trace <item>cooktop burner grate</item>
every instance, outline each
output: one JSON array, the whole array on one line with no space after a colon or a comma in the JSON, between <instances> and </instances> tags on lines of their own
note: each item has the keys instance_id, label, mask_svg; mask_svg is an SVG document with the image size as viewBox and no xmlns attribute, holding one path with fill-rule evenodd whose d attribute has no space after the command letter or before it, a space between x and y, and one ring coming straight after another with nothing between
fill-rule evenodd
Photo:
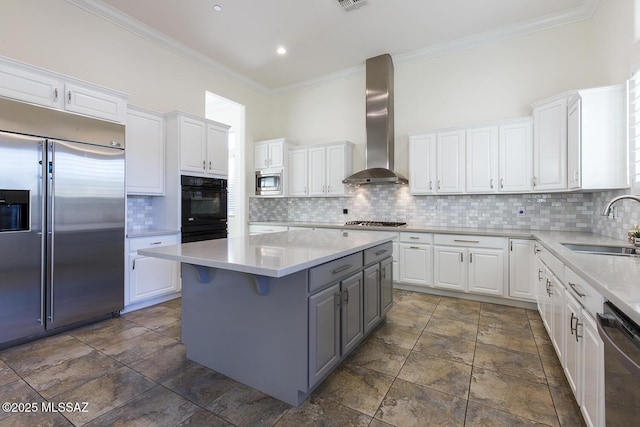
<instances>
[{"instance_id":1,"label":"cooktop burner grate","mask_svg":"<svg viewBox=\"0 0 640 427\"><path fill-rule=\"evenodd\" d=\"M388 227L398 227L406 225L406 222L396 222L374 221L348 221L344 224L347 225L369 226Z\"/></svg>"}]
</instances>

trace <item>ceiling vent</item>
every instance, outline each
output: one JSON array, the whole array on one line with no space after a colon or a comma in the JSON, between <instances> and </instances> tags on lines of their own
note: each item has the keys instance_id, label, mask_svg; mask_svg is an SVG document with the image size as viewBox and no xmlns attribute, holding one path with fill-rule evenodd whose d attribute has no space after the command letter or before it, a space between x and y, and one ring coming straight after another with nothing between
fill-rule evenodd
<instances>
[{"instance_id":1,"label":"ceiling vent","mask_svg":"<svg viewBox=\"0 0 640 427\"><path fill-rule=\"evenodd\" d=\"M367 0L338 0L338 2L342 8L346 11L354 10L355 9L367 3L369 1Z\"/></svg>"}]
</instances>

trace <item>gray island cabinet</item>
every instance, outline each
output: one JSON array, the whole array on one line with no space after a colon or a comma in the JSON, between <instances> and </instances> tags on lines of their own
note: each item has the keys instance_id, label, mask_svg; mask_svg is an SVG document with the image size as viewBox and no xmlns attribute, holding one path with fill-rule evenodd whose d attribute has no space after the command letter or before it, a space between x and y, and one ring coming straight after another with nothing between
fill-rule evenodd
<instances>
[{"instance_id":1,"label":"gray island cabinet","mask_svg":"<svg viewBox=\"0 0 640 427\"><path fill-rule=\"evenodd\" d=\"M297 407L312 391L385 317L392 304L392 234L339 231L335 230L299 230L253 236L196 242L138 251L142 255L182 262L182 341L187 346L187 358Z\"/></svg>"}]
</instances>

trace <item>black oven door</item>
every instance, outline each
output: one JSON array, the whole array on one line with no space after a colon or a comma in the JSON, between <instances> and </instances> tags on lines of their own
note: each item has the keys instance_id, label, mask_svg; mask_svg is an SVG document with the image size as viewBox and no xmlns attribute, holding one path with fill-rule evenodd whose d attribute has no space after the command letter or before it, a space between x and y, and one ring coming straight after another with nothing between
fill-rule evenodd
<instances>
[{"instance_id":1,"label":"black oven door","mask_svg":"<svg viewBox=\"0 0 640 427\"><path fill-rule=\"evenodd\" d=\"M195 225L205 225L209 223L227 219L227 195L226 190L197 188L191 187L183 187L182 194L182 226Z\"/></svg>"}]
</instances>

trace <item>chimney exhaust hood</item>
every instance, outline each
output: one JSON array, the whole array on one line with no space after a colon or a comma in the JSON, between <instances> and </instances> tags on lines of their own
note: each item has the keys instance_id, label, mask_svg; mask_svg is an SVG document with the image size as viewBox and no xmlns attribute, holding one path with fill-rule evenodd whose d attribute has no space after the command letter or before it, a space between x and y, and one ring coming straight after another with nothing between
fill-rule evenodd
<instances>
[{"instance_id":1,"label":"chimney exhaust hood","mask_svg":"<svg viewBox=\"0 0 640 427\"><path fill-rule=\"evenodd\" d=\"M388 53L366 60L366 128L367 138L365 151L366 169L345 178L342 182L349 185L374 184L407 184L408 180L400 174L393 171L394 163L394 92L393 88L394 78L392 58Z\"/></svg>"}]
</instances>

